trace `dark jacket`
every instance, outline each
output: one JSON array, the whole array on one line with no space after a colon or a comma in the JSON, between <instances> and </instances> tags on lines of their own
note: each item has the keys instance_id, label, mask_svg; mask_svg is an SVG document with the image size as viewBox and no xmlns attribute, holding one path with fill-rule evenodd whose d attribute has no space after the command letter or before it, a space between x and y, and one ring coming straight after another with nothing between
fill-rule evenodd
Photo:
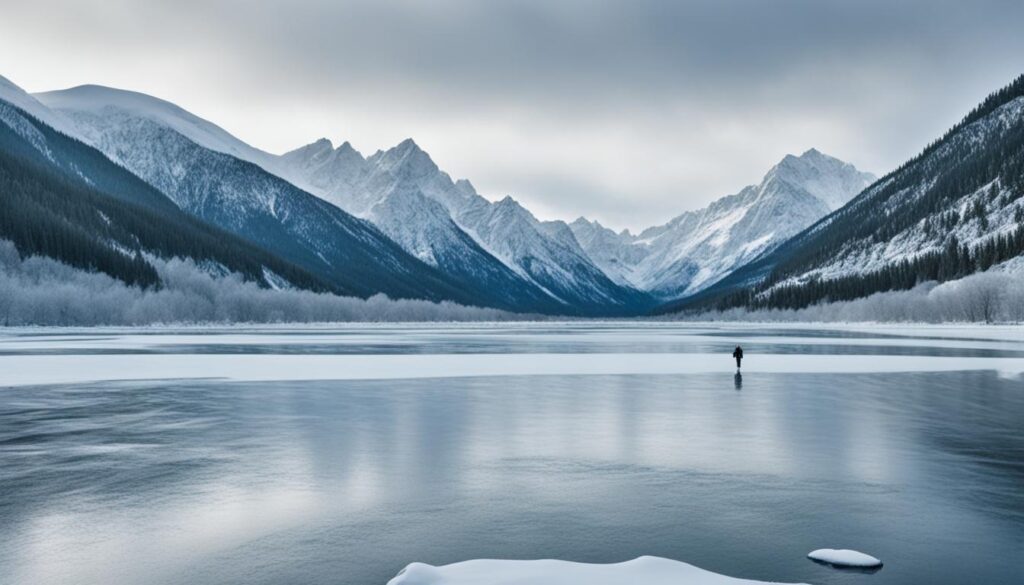
<instances>
[{"instance_id":1,"label":"dark jacket","mask_svg":"<svg viewBox=\"0 0 1024 585\"><path fill-rule=\"evenodd\" d=\"M737 346L732 355L734 358L738 359L742 359L743 357L743 351L741 347Z\"/></svg>"}]
</instances>

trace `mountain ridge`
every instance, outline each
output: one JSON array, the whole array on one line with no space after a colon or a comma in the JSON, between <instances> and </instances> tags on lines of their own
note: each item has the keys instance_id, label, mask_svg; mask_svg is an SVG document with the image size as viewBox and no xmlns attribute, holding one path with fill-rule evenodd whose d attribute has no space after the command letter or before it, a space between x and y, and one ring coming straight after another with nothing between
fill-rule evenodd
<instances>
[{"instance_id":1,"label":"mountain ridge","mask_svg":"<svg viewBox=\"0 0 1024 585\"><path fill-rule=\"evenodd\" d=\"M183 127L192 134L220 135L203 121L187 120L170 123L165 118L185 111L164 106L169 102L130 92L92 86L65 91L36 94L40 101L72 121L81 136L105 154L169 196L182 210L246 239L281 256L353 295L365 297L382 292L393 298L421 298L434 301L452 300L470 305L474 300L444 275L411 256L367 222L358 219L289 183L254 162L203 146L178 130ZM156 103L156 112L145 109Z\"/></svg>"},{"instance_id":2,"label":"mountain ridge","mask_svg":"<svg viewBox=\"0 0 1024 585\"><path fill-rule=\"evenodd\" d=\"M847 201L874 180L873 175L859 171L854 166L812 148L798 156L787 155L767 172L759 184L745 187L737 193L720 198L701 209L685 212L660 225L647 228L635 235L626 230L615 232L585 218L579 218L570 225L587 251L599 266L622 281L652 292L662 298L672 298L698 292L747 262L770 250Z\"/></svg>"}]
</instances>

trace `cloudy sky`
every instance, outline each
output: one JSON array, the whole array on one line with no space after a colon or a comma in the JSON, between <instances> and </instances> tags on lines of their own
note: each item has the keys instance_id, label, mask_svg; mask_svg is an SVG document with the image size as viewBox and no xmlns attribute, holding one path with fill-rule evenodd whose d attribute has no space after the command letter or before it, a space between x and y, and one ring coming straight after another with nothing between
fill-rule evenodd
<instances>
[{"instance_id":1,"label":"cloudy sky","mask_svg":"<svg viewBox=\"0 0 1024 585\"><path fill-rule=\"evenodd\" d=\"M280 153L323 136L337 142L348 140L366 155L411 136L455 177L467 177L491 199L511 194L544 218L588 216L616 228L652 225L757 181L782 156L814 147L878 174L891 169L951 125L984 96L1024 71L1024 1L860 0L850 2L746 0L668 1L604 1L310 0L283 2L248 0L3 0L0 27L0 73L32 92L92 83L137 90L172 101L266 150Z\"/></svg>"}]
</instances>

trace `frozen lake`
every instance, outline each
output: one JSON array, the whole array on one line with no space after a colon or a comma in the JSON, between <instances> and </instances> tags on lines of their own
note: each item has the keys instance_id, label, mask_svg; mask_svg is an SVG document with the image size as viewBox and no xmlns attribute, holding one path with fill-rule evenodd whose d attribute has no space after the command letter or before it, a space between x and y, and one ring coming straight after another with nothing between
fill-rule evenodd
<instances>
[{"instance_id":1,"label":"frozen lake","mask_svg":"<svg viewBox=\"0 0 1024 585\"><path fill-rule=\"evenodd\" d=\"M0 584L384 584L410 561L438 565L477 558L555 558L591 562L616 562L653 554L737 577L823 584L1020 584L1024 578L1024 328L735 326L586 324L498 324L494 325L122 330L0 330ZM805 554L818 548L852 548L879 557L886 565L878 573L843 572L808 561ZM730 353L738 342L746 349L743 377L737 378Z\"/></svg>"}]
</instances>

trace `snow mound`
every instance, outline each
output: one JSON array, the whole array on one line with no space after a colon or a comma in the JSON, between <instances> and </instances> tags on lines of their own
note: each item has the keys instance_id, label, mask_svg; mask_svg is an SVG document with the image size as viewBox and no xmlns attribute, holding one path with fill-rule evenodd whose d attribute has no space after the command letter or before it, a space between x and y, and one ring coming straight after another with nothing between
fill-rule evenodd
<instances>
[{"instance_id":1,"label":"snow mound","mask_svg":"<svg viewBox=\"0 0 1024 585\"><path fill-rule=\"evenodd\" d=\"M878 559L872 556L854 550L844 549L819 549L808 553L808 558L817 561L840 567L874 568L882 566L882 562Z\"/></svg>"},{"instance_id":2,"label":"snow mound","mask_svg":"<svg viewBox=\"0 0 1024 585\"><path fill-rule=\"evenodd\" d=\"M645 556L633 560L614 564L592 564L553 560L473 560L437 567L420 563L411 563L387 584L389 585L642 585L755 585L767 582L734 578L707 571L686 563L657 557Z\"/></svg>"}]
</instances>

